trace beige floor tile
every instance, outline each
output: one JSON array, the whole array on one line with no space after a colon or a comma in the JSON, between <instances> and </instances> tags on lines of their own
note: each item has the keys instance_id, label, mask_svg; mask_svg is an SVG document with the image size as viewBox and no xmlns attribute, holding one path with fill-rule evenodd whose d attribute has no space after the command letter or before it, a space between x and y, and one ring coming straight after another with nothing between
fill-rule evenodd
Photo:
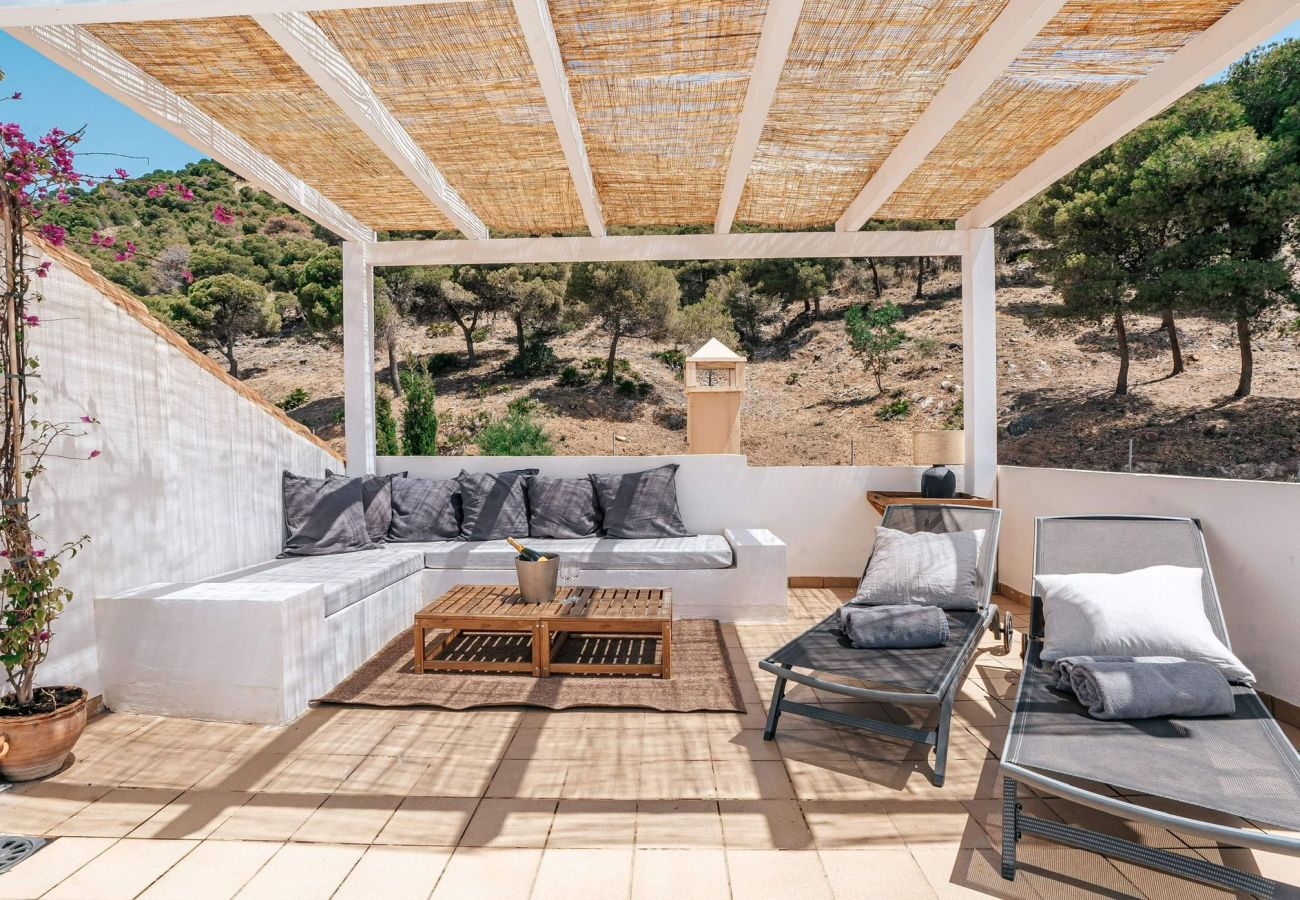
<instances>
[{"instance_id":1,"label":"beige floor tile","mask_svg":"<svg viewBox=\"0 0 1300 900\"><path fill-rule=\"evenodd\" d=\"M53 841L39 851L39 860L33 857L0 876L0 898L7 900L30 900L43 894L74 874L78 870L111 847L117 840L113 838L96 838L64 837ZM4 827L9 827L7 820Z\"/></svg>"},{"instance_id":2,"label":"beige floor tile","mask_svg":"<svg viewBox=\"0 0 1300 900\"><path fill-rule=\"evenodd\" d=\"M543 851L531 849L459 848L454 851L432 895L433 900L497 900L529 897Z\"/></svg>"},{"instance_id":3,"label":"beige floor tile","mask_svg":"<svg viewBox=\"0 0 1300 900\"><path fill-rule=\"evenodd\" d=\"M258 872L236 896L240 900L284 900L291 897L295 900L326 900L332 896L349 874L366 849L355 845L300 844L285 844Z\"/></svg>"},{"instance_id":4,"label":"beige floor tile","mask_svg":"<svg viewBox=\"0 0 1300 900\"><path fill-rule=\"evenodd\" d=\"M134 898L148 887L197 846L197 841L161 841L124 839L119 841L92 860L44 896L56 900L113 900Z\"/></svg>"},{"instance_id":5,"label":"beige floor tile","mask_svg":"<svg viewBox=\"0 0 1300 900\"><path fill-rule=\"evenodd\" d=\"M504 798L519 797L560 798L569 764L561 760L506 760L500 762L487 788L486 796Z\"/></svg>"},{"instance_id":6,"label":"beige floor tile","mask_svg":"<svg viewBox=\"0 0 1300 900\"><path fill-rule=\"evenodd\" d=\"M278 793L329 793L335 791L354 770L364 761L365 757L357 755L303 754L290 758L266 786L267 791Z\"/></svg>"},{"instance_id":7,"label":"beige floor tile","mask_svg":"<svg viewBox=\"0 0 1300 900\"><path fill-rule=\"evenodd\" d=\"M548 849L543 853L531 896L532 900L608 900L629 895L631 889L633 854L631 849L592 850L588 849Z\"/></svg>"},{"instance_id":8,"label":"beige floor tile","mask_svg":"<svg viewBox=\"0 0 1300 900\"><path fill-rule=\"evenodd\" d=\"M630 847L635 845L636 829L636 802L621 800L560 800L547 843L549 848L592 849Z\"/></svg>"},{"instance_id":9,"label":"beige floor tile","mask_svg":"<svg viewBox=\"0 0 1300 900\"><path fill-rule=\"evenodd\" d=\"M411 795L441 797L480 797L486 791L498 767L498 760L496 756L478 757L451 757L432 760L411 789Z\"/></svg>"},{"instance_id":10,"label":"beige floor tile","mask_svg":"<svg viewBox=\"0 0 1300 900\"><path fill-rule=\"evenodd\" d=\"M991 849L976 849L952 847L912 848L911 854L922 871L931 889L940 897L970 897L1037 898L1042 896L1036 891L1029 877L1019 876L1011 882L1002 879L1000 872L1000 855ZM1055 895L1065 897L1096 896L1084 890Z\"/></svg>"},{"instance_id":11,"label":"beige floor tile","mask_svg":"<svg viewBox=\"0 0 1300 900\"><path fill-rule=\"evenodd\" d=\"M280 844L272 842L204 841L168 871L141 896L141 900L227 900L238 892L280 848Z\"/></svg>"},{"instance_id":12,"label":"beige floor tile","mask_svg":"<svg viewBox=\"0 0 1300 900\"><path fill-rule=\"evenodd\" d=\"M290 839L295 842L350 844L368 844L374 841L399 805L399 798L392 797L335 794L329 797L316 809Z\"/></svg>"},{"instance_id":13,"label":"beige floor tile","mask_svg":"<svg viewBox=\"0 0 1300 900\"><path fill-rule=\"evenodd\" d=\"M809 849L813 847L812 837L799 806L795 800L721 800L719 806L723 829L724 843L727 849L769 849L792 850Z\"/></svg>"},{"instance_id":14,"label":"beige floor tile","mask_svg":"<svg viewBox=\"0 0 1300 900\"><path fill-rule=\"evenodd\" d=\"M449 798L409 797L403 800L374 841L378 844L442 847L455 847L463 833L479 801L473 798Z\"/></svg>"},{"instance_id":15,"label":"beige floor tile","mask_svg":"<svg viewBox=\"0 0 1300 900\"><path fill-rule=\"evenodd\" d=\"M460 845L470 847L543 848L546 844L557 805L555 800L527 798L486 798L481 800L460 840Z\"/></svg>"},{"instance_id":16,"label":"beige floor tile","mask_svg":"<svg viewBox=\"0 0 1300 900\"><path fill-rule=\"evenodd\" d=\"M58 783L43 781L20 786L0 795L0 821L7 832L28 835L42 835L69 819L109 792L111 788L101 786Z\"/></svg>"},{"instance_id":17,"label":"beige floor tile","mask_svg":"<svg viewBox=\"0 0 1300 900\"><path fill-rule=\"evenodd\" d=\"M179 839L187 838L198 839L206 838L255 795L247 792L209 791L191 790L183 793L131 832L129 836L134 838Z\"/></svg>"},{"instance_id":18,"label":"beige floor tile","mask_svg":"<svg viewBox=\"0 0 1300 900\"><path fill-rule=\"evenodd\" d=\"M193 784L193 789L256 792L266 789L291 760L290 755L264 751L250 754L233 754L207 772Z\"/></svg>"},{"instance_id":19,"label":"beige floor tile","mask_svg":"<svg viewBox=\"0 0 1300 900\"><path fill-rule=\"evenodd\" d=\"M670 799L713 799L717 792L712 764L706 759L702 760L661 761L641 763L637 771L637 799L653 800ZM620 767L611 766L611 772L626 771ZM574 780L578 773L571 772L570 781Z\"/></svg>"},{"instance_id":20,"label":"beige floor tile","mask_svg":"<svg viewBox=\"0 0 1300 900\"><path fill-rule=\"evenodd\" d=\"M738 762L767 761L780 760L780 753L774 741L763 741L761 729L733 731L710 731L708 737L710 758L716 761Z\"/></svg>"},{"instance_id":21,"label":"beige floor tile","mask_svg":"<svg viewBox=\"0 0 1300 900\"><path fill-rule=\"evenodd\" d=\"M669 800L665 801L638 801L637 806L636 847L641 848L698 849L724 847L722 824L717 801L708 800Z\"/></svg>"},{"instance_id":22,"label":"beige floor tile","mask_svg":"<svg viewBox=\"0 0 1300 900\"><path fill-rule=\"evenodd\" d=\"M815 846L822 850L886 849L904 849L905 843L881 802L833 801L806 801L800 805Z\"/></svg>"},{"instance_id":23,"label":"beige floor tile","mask_svg":"<svg viewBox=\"0 0 1300 900\"><path fill-rule=\"evenodd\" d=\"M111 791L59 825L49 830L49 834L89 837L123 837L147 820L179 795L179 790L163 789L119 788Z\"/></svg>"},{"instance_id":24,"label":"beige floor tile","mask_svg":"<svg viewBox=\"0 0 1300 900\"><path fill-rule=\"evenodd\" d=\"M324 801L327 795L321 794L276 794L265 793L256 795L232 813L209 837L220 840L288 841L292 836Z\"/></svg>"},{"instance_id":25,"label":"beige floor tile","mask_svg":"<svg viewBox=\"0 0 1300 900\"><path fill-rule=\"evenodd\" d=\"M211 773L225 766L235 754L218 750L197 750L174 747L159 747L146 757L140 757L142 765L119 783L124 787L167 788L179 790L187 790Z\"/></svg>"},{"instance_id":26,"label":"beige floor tile","mask_svg":"<svg viewBox=\"0 0 1300 900\"><path fill-rule=\"evenodd\" d=\"M740 762L719 760L713 763L716 796L720 799L753 800L763 799L768 800L794 799L796 794L784 762L763 760Z\"/></svg>"},{"instance_id":27,"label":"beige floor tile","mask_svg":"<svg viewBox=\"0 0 1300 900\"><path fill-rule=\"evenodd\" d=\"M1020 864L1014 884L1032 888L1038 896L1046 898L1071 898L1080 896L1139 897L1163 898L1167 900L1223 900L1233 895L1138 867L1132 867L1114 863L1101 856L1079 850L1041 843L1027 845L1022 842L1019 854ZM1194 851L1186 850L1185 854L1194 855Z\"/></svg>"},{"instance_id":28,"label":"beige floor tile","mask_svg":"<svg viewBox=\"0 0 1300 900\"><path fill-rule=\"evenodd\" d=\"M912 798L905 800L885 801L883 807L906 844L909 848L954 847L978 848L991 846L990 840L979 820L959 801Z\"/></svg>"},{"instance_id":29,"label":"beige floor tile","mask_svg":"<svg viewBox=\"0 0 1300 900\"><path fill-rule=\"evenodd\" d=\"M632 889L632 900L666 900L670 898L699 898L705 900L728 897L730 893L725 853L718 849L686 850L664 849L638 849L634 855Z\"/></svg>"},{"instance_id":30,"label":"beige floor tile","mask_svg":"<svg viewBox=\"0 0 1300 900\"><path fill-rule=\"evenodd\" d=\"M1153 847L1164 849L1183 849L1188 845L1167 830L1154 825L1122 819L1097 810L1057 798L1050 798L1045 801L1056 817L1068 824Z\"/></svg>"},{"instance_id":31,"label":"beige floor tile","mask_svg":"<svg viewBox=\"0 0 1300 900\"><path fill-rule=\"evenodd\" d=\"M905 849L874 849L870 850L828 850L819 852L820 859L834 896L839 900L868 900L872 898L888 898L892 900L923 900L937 896L909 851Z\"/></svg>"},{"instance_id":32,"label":"beige floor tile","mask_svg":"<svg viewBox=\"0 0 1300 900\"><path fill-rule=\"evenodd\" d=\"M427 900L443 872L452 850L420 847L391 847L375 846L368 849L330 900L373 900L378 897L387 900Z\"/></svg>"},{"instance_id":33,"label":"beige floor tile","mask_svg":"<svg viewBox=\"0 0 1300 900\"><path fill-rule=\"evenodd\" d=\"M367 756L347 777L334 793L393 796L399 798L411 795L430 767L430 760L385 756Z\"/></svg>"},{"instance_id":34,"label":"beige floor tile","mask_svg":"<svg viewBox=\"0 0 1300 900\"><path fill-rule=\"evenodd\" d=\"M881 785L863 775L857 763L889 767L892 772L902 771L900 767L890 763L874 763L868 760L858 761L846 754L837 754L815 759L785 759L784 764L795 794L800 800L854 800L863 801L880 798L888 793Z\"/></svg>"},{"instance_id":35,"label":"beige floor tile","mask_svg":"<svg viewBox=\"0 0 1300 900\"><path fill-rule=\"evenodd\" d=\"M788 897L803 900L829 900L833 896L819 857L815 851L740 850L728 850L726 854L732 895L735 900L769 900L774 897Z\"/></svg>"},{"instance_id":36,"label":"beige floor tile","mask_svg":"<svg viewBox=\"0 0 1300 900\"><path fill-rule=\"evenodd\" d=\"M1221 848L1216 850L1198 849L1197 853L1213 862L1247 872L1257 873L1274 880L1285 886L1286 890L1279 892L1283 896L1300 896L1300 857L1289 856L1261 851L1254 851L1238 848Z\"/></svg>"}]
</instances>

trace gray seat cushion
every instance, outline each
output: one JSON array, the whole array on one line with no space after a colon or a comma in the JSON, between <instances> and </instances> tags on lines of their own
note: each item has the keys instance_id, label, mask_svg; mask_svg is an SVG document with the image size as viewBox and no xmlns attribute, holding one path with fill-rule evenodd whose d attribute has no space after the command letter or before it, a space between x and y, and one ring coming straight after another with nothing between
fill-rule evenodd
<instances>
[{"instance_id":1,"label":"gray seat cushion","mask_svg":"<svg viewBox=\"0 0 1300 900\"><path fill-rule=\"evenodd\" d=\"M208 579L207 582L238 583L292 583L319 584L323 586L326 616L331 615L424 569L424 553L405 549L385 548L324 556L278 559Z\"/></svg>"},{"instance_id":2,"label":"gray seat cushion","mask_svg":"<svg viewBox=\"0 0 1300 900\"><path fill-rule=\"evenodd\" d=\"M528 547L541 552L552 552L577 560L581 566L590 570L693 570L727 568L733 564L733 551L726 538L720 535L698 535L684 538L620 539L593 537L574 539L528 539ZM513 570L517 554L505 541L449 542L403 544L405 550L423 549L426 567L433 569Z\"/></svg>"}]
</instances>

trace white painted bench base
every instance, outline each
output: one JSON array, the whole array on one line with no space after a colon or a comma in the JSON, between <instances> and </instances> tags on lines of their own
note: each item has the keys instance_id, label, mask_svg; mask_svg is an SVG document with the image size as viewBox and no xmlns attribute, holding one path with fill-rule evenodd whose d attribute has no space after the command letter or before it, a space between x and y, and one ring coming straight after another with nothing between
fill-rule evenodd
<instances>
[{"instance_id":1,"label":"white painted bench base","mask_svg":"<svg viewBox=\"0 0 1300 900\"><path fill-rule=\"evenodd\" d=\"M455 584L512 583L514 571L423 569L327 617L320 584L225 582L150 585L95 602L97 640L106 706L117 711L218 721L286 725L307 710L309 701L329 691L411 624L415 612ZM604 587L671 587L676 618L714 618L727 622L781 622L786 618L787 546L766 530L725 530L734 551L734 565L724 569L591 571L583 581Z\"/></svg>"}]
</instances>

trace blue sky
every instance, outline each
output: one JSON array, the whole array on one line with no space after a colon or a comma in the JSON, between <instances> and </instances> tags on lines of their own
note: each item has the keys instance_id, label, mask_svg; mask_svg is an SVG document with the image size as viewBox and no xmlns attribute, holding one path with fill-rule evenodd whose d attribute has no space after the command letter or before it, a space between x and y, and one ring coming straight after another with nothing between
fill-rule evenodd
<instances>
[{"instance_id":1,"label":"blue sky","mask_svg":"<svg viewBox=\"0 0 1300 900\"><path fill-rule=\"evenodd\" d=\"M0 87L0 94L7 95L21 90L23 101L0 105L0 121L18 121L29 134L43 134L55 126L70 130L85 125L87 130L79 153L101 153L114 155L82 160L85 172L106 173L120 166L133 175L140 175L156 169L175 169L205 156L6 34L0 32L0 63L7 77ZM1300 21L1274 38L1300 38Z\"/></svg>"}]
</instances>

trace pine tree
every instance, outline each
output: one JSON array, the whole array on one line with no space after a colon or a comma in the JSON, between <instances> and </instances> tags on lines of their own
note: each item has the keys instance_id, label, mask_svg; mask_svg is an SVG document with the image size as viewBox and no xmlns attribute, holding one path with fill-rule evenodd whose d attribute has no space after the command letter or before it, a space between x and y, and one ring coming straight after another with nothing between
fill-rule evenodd
<instances>
[{"instance_id":1,"label":"pine tree","mask_svg":"<svg viewBox=\"0 0 1300 900\"><path fill-rule=\"evenodd\" d=\"M435 405L435 390L433 380L424 365L408 370L406 381L406 402L402 425L402 442L406 456L430 456L438 454L436 447L438 420Z\"/></svg>"},{"instance_id":2,"label":"pine tree","mask_svg":"<svg viewBox=\"0 0 1300 900\"><path fill-rule=\"evenodd\" d=\"M395 456L402 455L398 435L398 425L392 409L392 401L387 392L379 391L376 397L376 451L379 456Z\"/></svg>"}]
</instances>

